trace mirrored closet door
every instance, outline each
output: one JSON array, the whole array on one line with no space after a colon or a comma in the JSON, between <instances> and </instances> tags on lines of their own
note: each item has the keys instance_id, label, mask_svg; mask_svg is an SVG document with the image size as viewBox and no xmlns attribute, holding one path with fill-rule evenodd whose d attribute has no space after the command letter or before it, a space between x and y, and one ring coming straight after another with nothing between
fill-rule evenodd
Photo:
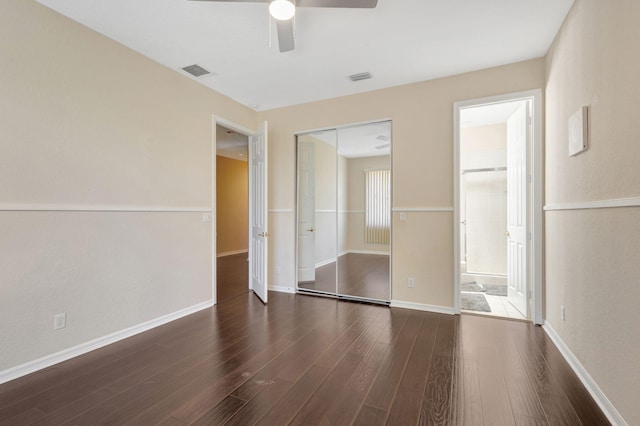
<instances>
[{"instance_id":1,"label":"mirrored closet door","mask_svg":"<svg viewBox=\"0 0 640 426\"><path fill-rule=\"evenodd\" d=\"M387 303L390 299L391 181L391 122L380 122L297 135L297 158L298 180L297 203L297 227L298 291L308 292Z\"/></svg>"},{"instance_id":2,"label":"mirrored closet door","mask_svg":"<svg viewBox=\"0 0 640 426\"><path fill-rule=\"evenodd\" d=\"M337 221L336 166L336 152L337 130L330 130L311 134L299 135L297 139L298 163L297 233L298 239L298 288L323 293L336 294Z\"/></svg>"}]
</instances>

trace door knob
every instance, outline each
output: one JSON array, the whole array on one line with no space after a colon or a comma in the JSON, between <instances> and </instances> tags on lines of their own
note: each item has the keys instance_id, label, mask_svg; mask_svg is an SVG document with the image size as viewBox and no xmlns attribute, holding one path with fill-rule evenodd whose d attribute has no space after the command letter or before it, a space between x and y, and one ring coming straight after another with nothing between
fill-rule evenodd
<instances>
[{"instance_id":1,"label":"door knob","mask_svg":"<svg viewBox=\"0 0 640 426\"><path fill-rule=\"evenodd\" d=\"M510 233L507 231L506 230L504 234L506 237L510 237Z\"/></svg>"},{"instance_id":2,"label":"door knob","mask_svg":"<svg viewBox=\"0 0 640 426\"><path fill-rule=\"evenodd\" d=\"M316 228L312 227L306 230L309 232L313 232L316 230L314 229Z\"/></svg>"},{"instance_id":3,"label":"door knob","mask_svg":"<svg viewBox=\"0 0 640 426\"><path fill-rule=\"evenodd\" d=\"M259 234L258 235L258 236L263 237L269 237L271 234L267 232L263 232Z\"/></svg>"}]
</instances>

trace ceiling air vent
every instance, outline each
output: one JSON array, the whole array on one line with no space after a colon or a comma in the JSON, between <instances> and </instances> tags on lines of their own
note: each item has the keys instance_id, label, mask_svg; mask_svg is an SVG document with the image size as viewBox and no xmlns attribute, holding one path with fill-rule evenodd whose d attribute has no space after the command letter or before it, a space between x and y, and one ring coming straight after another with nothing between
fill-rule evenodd
<instances>
[{"instance_id":1,"label":"ceiling air vent","mask_svg":"<svg viewBox=\"0 0 640 426\"><path fill-rule=\"evenodd\" d=\"M354 82L369 79L372 77L370 73L368 72L363 72L365 73L361 73L350 75L349 78Z\"/></svg>"},{"instance_id":2,"label":"ceiling air vent","mask_svg":"<svg viewBox=\"0 0 640 426\"><path fill-rule=\"evenodd\" d=\"M196 64L195 64L182 68L182 69L195 77L199 77L203 75L210 74L210 72L200 66Z\"/></svg>"}]
</instances>

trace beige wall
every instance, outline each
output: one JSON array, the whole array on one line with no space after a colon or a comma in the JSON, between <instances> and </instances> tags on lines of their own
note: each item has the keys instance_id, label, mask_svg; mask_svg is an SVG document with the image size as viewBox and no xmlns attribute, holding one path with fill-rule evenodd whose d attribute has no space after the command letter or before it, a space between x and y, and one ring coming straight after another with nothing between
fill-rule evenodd
<instances>
[{"instance_id":1,"label":"beige wall","mask_svg":"<svg viewBox=\"0 0 640 426\"><path fill-rule=\"evenodd\" d=\"M256 113L34 2L22 0L3 0L0 15L0 200L0 287L2 302L0 312L0 372L38 358L210 300L212 296L212 223L204 223L201 212L189 212L194 209L212 209L212 113L249 128L255 128ZM53 331L53 315L67 312L67 328ZM46 211L12 211L15 207L57 210L84 208L90 212ZM141 211L115 213L113 209Z\"/></svg>"},{"instance_id":2,"label":"beige wall","mask_svg":"<svg viewBox=\"0 0 640 426\"><path fill-rule=\"evenodd\" d=\"M437 208L453 206L453 102L463 100L544 87L544 60L534 60L466 74L285 108L260 113L259 118L270 122L270 178L269 207L278 211L271 212L270 221L275 226L270 241L270 282L274 285L289 285L294 282L295 266L295 133L307 130L382 119L393 119L393 202L395 208ZM407 221L398 223L398 211L394 214L392 299L431 305L453 307L453 212L414 212L407 214ZM407 277L415 277L415 288L406 288Z\"/></svg>"},{"instance_id":3,"label":"beige wall","mask_svg":"<svg viewBox=\"0 0 640 426\"><path fill-rule=\"evenodd\" d=\"M216 217L217 221L216 250L217 255L244 250L248 250L248 162L237 160L221 156L216 156Z\"/></svg>"},{"instance_id":4,"label":"beige wall","mask_svg":"<svg viewBox=\"0 0 640 426\"><path fill-rule=\"evenodd\" d=\"M640 34L640 3L634 0L607 2L595 0L577 0L547 57L546 120L546 204L551 207L568 203L604 200L640 196L640 170L637 165L640 154L640 102L640 84L640 56L637 45ZM636 400L640 390L640 310L637 303L640 298L640 261L640 211L637 207L547 211L546 216L546 320L557 332L629 424L640 424L640 411ZM591 105L591 145L588 151L576 157L568 157L567 138L568 117L583 105ZM559 316L561 303L566 306L566 320L562 321Z\"/></svg>"}]
</instances>

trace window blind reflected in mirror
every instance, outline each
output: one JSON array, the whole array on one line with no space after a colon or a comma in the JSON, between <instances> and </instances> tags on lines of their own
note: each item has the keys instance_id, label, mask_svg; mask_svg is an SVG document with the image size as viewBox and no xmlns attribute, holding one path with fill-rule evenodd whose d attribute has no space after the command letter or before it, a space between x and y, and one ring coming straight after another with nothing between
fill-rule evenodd
<instances>
[{"instance_id":1,"label":"window blind reflected in mirror","mask_svg":"<svg viewBox=\"0 0 640 426\"><path fill-rule=\"evenodd\" d=\"M384 170L369 170L365 171L365 243L389 244L390 240L390 213L391 209L390 200L390 169Z\"/></svg>"}]
</instances>

